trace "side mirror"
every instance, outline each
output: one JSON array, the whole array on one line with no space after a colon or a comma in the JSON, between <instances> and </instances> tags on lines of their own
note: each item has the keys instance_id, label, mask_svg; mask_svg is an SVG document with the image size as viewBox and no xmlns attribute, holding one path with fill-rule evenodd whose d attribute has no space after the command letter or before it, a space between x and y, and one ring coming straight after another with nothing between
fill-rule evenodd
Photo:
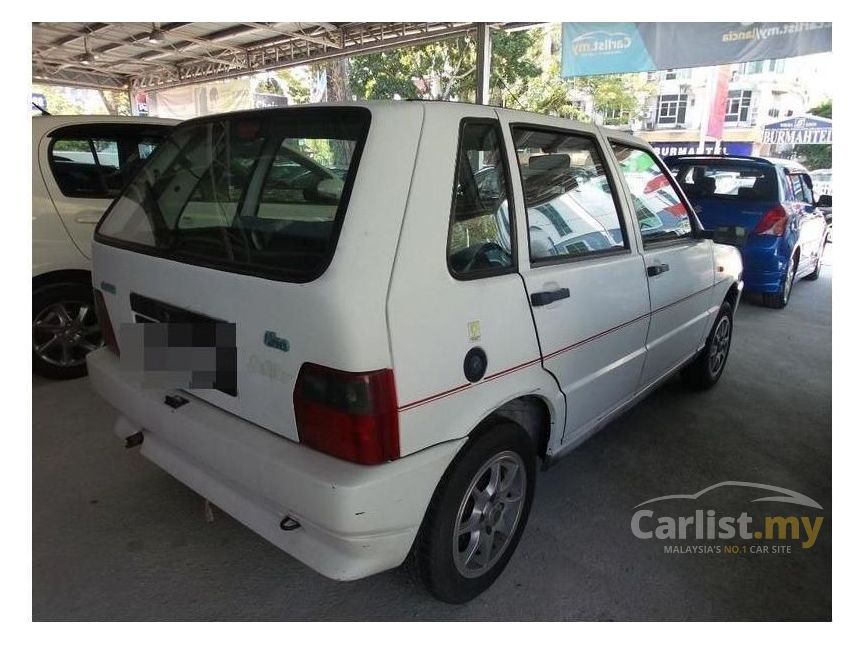
<instances>
[{"instance_id":1,"label":"side mirror","mask_svg":"<svg viewBox=\"0 0 860 645\"><path fill-rule=\"evenodd\" d=\"M340 199L344 186L344 182L338 179L332 178L326 178L319 182L316 187L316 192L322 199L330 201L332 203L338 203Z\"/></svg>"},{"instance_id":2,"label":"side mirror","mask_svg":"<svg viewBox=\"0 0 860 645\"><path fill-rule=\"evenodd\" d=\"M718 226L713 231L709 231L709 236L715 243L736 246L741 246L746 242L747 236L747 232L744 227L732 226Z\"/></svg>"},{"instance_id":3,"label":"side mirror","mask_svg":"<svg viewBox=\"0 0 860 645\"><path fill-rule=\"evenodd\" d=\"M820 208L832 208L832 195L820 195L815 205Z\"/></svg>"}]
</instances>

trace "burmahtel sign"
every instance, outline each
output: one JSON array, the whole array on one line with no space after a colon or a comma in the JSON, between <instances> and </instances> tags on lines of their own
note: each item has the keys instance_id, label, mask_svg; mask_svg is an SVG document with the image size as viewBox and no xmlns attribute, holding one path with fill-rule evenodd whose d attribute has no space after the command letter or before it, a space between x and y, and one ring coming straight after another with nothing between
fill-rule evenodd
<instances>
[{"instance_id":1,"label":"burmahtel sign","mask_svg":"<svg viewBox=\"0 0 860 645\"><path fill-rule=\"evenodd\" d=\"M820 117L804 115L775 122L764 127L763 132L763 144L787 144L791 145L806 144L832 144L832 120Z\"/></svg>"}]
</instances>

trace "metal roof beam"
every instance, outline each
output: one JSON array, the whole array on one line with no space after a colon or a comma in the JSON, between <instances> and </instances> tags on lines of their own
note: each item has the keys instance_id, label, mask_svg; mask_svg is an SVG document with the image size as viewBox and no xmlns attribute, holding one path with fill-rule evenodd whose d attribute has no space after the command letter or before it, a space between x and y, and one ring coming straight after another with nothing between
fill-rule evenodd
<instances>
[{"instance_id":1,"label":"metal roof beam","mask_svg":"<svg viewBox=\"0 0 860 645\"><path fill-rule=\"evenodd\" d=\"M375 26L372 43L367 42L370 38L365 25L359 24L347 28L353 33L344 35L344 47L339 50L330 50L316 43L291 41L259 49L249 47L246 60L224 58L216 68L208 65L178 65L178 76L166 80L149 74L132 78L132 85L137 89L157 89L225 78L229 78L271 69L277 69L320 62L348 56L422 44L455 37L475 30L473 23L411 23L404 26L398 24L393 28L387 25Z\"/></svg>"},{"instance_id":2,"label":"metal roof beam","mask_svg":"<svg viewBox=\"0 0 860 645\"><path fill-rule=\"evenodd\" d=\"M242 23L259 31L267 31L285 36L291 39L298 39L303 40L321 45L325 47L332 47L336 49L340 49L341 45L333 40L324 36L314 35L307 34L304 30L300 30L290 31L277 28L267 23Z\"/></svg>"}]
</instances>

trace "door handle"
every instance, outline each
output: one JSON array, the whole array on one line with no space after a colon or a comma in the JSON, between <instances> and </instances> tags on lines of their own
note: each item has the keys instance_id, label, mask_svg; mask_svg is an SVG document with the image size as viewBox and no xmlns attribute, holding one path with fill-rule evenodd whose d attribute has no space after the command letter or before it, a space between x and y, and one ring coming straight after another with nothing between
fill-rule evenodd
<instances>
[{"instance_id":1,"label":"door handle","mask_svg":"<svg viewBox=\"0 0 860 645\"><path fill-rule=\"evenodd\" d=\"M100 221L100 216L90 217L83 216L83 217L74 218L77 223L88 224L96 224Z\"/></svg>"},{"instance_id":2,"label":"door handle","mask_svg":"<svg viewBox=\"0 0 860 645\"><path fill-rule=\"evenodd\" d=\"M531 304L535 307L547 305L553 302L570 297L570 292L568 288L561 288L553 291L545 291L532 293L530 297Z\"/></svg>"},{"instance_id":3,"label":"door handle","mask_svg":"<svg viewBox=\"0 0 860 645\"><path fill-rule=\"evenodd\" d=\"M649 277L653 277L669 271L670 269L669 264L658 264L654 265L648 266L646 272Z\"/></svg>"}]
</instances>

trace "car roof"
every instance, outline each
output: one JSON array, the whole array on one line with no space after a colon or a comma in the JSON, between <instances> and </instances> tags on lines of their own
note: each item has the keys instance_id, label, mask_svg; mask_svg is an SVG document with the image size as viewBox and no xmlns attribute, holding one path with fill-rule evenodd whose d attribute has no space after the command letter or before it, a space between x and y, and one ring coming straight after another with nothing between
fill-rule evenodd
<instances>
[{"instance_id":1,"label":"car roof","mask_svg":"<svg viewBox=\"0 0 860 645\"><path fill-rule=\"evenodd\" d=\"M57 128L69 125L100 124L138 124L142 126L153 125L161 125L174 126L181 122L180 120L143 116L95 115L33 115L32 124L34 135L40 136Z\"/></svg>"},{"instance_id":2,"label":"car roof","mask_svg":"<svg viewBox=\"0 0 860 645\"><path fill-rule=\"evenodd\" d=\"M321 109L337 107L363 107L375 111L415 109L416 104L426 111L453 111L462 113L464 117L495 118L503 113L513 122L534 120L536 124L544 124L551 127L564 128L574 127L593 132L600 131L613 138L634 142L639 145L648 146L648 142L623 131L565 118L546 115L519 109L477 104L468 102L416 99L398 100L345 101L328 103L298 104L285 107L251 109L197 117L184 121L182 125L192 125L197 122L204 122L228 115L232 117L262 113L268 114L301 109Z\"/></svg>"},{"instance_id":3,"label":"car roof","mask_svg":"<svg viewBox=\"0 0 860 645\"><path fill-rule=\"evenodd\" d=\"M796 172L808 173L807 169L801 164L793 160L768 157L760 157L737 155L678 155L674 156L668 156L663 159L667 165L676 162L709 162L715 165L725 162L736 164L746 162L754 164L765 164L784 169L789 171Z\"/></svg>"}]
</instances>

